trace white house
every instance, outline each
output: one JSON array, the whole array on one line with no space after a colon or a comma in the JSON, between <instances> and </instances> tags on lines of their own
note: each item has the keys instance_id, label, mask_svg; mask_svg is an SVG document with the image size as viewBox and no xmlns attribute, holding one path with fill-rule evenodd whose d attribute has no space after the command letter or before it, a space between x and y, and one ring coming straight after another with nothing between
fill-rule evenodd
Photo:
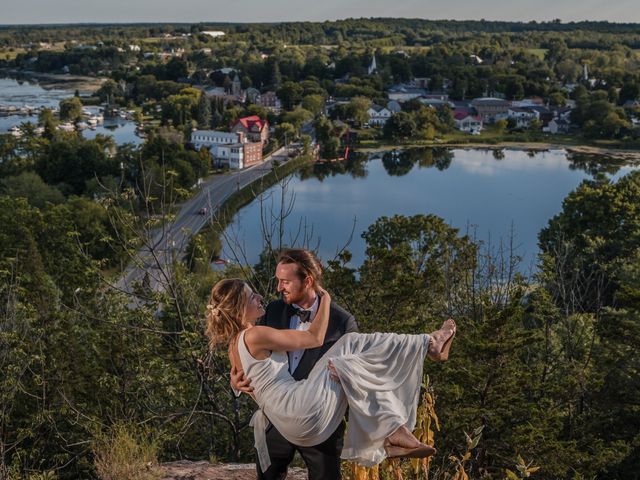
<instances>
[{"instance_id":1,"label":"white house","mask_svg":"<svg viewBox=\"0 0 640 480\"><path fill-rule=\"evenodd\" d=\"M569 120L561 118L553 118L543 130L545 132L553 134L559 134L568 133L571 124Z\"/></svg>"},{"instance_id":2,"label":"white house","mask_svg":"<svg viewBox=\"0 0 640 480\"><path fill-rule=\"evenodd\" d=\"M368 124L371 126L383 126L388 121L392 114L392 113L388 108L373 104L369 108L367 112L369 116Z\"/></svg>"},{"instance_id":3,"label":"white house","mask_svg":"<svg viewBox=\"0 0 640 480\"><path fill-rule=\"evenodd\" d=\"M473 134L479 134L483 127L483 121L481 115L473 115L468 112L464 111L454 112L454 120L456 128L461 131Z\"/></svg>"},{"instance_id":4,"label":"white house","mask_svg":"<svg viewBox=\"0 0 640 480\"><path fill-rule=\"evenodd\" d=\"M210 36L214 38L224 36L225 34L225 32L221 31L203 31L199 33Z\"/></svg>"},{"instance_id":5,"label":"white house","mask_svg":"<svg viewBox=\"0 0 640 480\"><path fill-rule=\"evenodd\" d=\"M517 107L512 107L507 110L506 118L514 120L517 128L528 128L533 120L539 120L540 117L538 111Z\"/></svg>"}]
</instances>

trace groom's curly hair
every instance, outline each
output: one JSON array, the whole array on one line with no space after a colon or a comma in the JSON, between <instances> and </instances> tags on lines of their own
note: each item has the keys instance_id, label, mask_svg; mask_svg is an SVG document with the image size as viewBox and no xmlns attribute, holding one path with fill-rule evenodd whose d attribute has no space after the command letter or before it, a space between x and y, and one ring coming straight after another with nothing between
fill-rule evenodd
<instances>
[{"instance_id":1,"label":"groom's curly hair","mask_svg":"<svg viewBox=\"0 0 640 480\"><path fill-rule=\"evenodd\" d=\"M319 260L313 252L309 250L300 248L290 248L280 252L277 263L292 264L298 265L297 274L301 281L304 281L306 277L310 277L314 279L314 284L319 287L322 285L322 274L323 270L322 265Z\"/></svg>"}]
</instances>

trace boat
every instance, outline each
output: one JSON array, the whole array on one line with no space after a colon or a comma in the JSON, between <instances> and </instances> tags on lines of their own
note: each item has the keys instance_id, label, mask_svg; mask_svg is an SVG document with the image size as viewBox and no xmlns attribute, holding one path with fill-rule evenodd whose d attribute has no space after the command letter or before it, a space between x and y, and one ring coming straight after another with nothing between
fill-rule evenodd
<instances>
[{"instance_id":1,"label":"boat","mask_svg":"<svg viewBox=\"0 0 640 480\"><path fill-rule=\"evenodd\" d=\"M57 128L60 130L67 132L71 132L76 130L74 129L76 129L74 124L70 122L66 122L66 123L59 124Z\"/></svg>"},{"instance_id":2,"label":"boat","mask_svg":"<svg viewBox=\"0 0 640 480\"><path fill-rule=\"evenodd\" d=\"M21 138L23 135L23 133L21 129L17 126L14 126L9 129L9 133L13 136L17 138Z\"/></svg>"}]
</instances>

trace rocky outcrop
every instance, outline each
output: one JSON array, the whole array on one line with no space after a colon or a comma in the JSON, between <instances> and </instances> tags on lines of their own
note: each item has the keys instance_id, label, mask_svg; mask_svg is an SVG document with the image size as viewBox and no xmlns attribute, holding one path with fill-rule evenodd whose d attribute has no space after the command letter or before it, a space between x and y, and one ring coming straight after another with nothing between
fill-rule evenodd
<instances>
[{"instance_id":1,"label":"rocky outcrop","mask_svg":"<svg viewBox=\"0 0 640 480\"><path fill-rule=\"evenodd\" d=\"M212 464L206 461L177 461L175 462L165 463L161 465L162 476L160 478L163 480L256 480L256 464ZM307 476L306 469L294 467L289 469L287 480L307 480Z\"/></svg>"}]
</instances>

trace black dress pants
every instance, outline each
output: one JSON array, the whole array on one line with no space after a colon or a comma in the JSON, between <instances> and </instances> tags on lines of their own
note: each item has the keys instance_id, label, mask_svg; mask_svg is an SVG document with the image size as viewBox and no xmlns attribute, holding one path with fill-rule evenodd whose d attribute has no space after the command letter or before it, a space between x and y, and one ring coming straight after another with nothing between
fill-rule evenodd
<instances>
[{"instance_id":1,"label":"black dress pants","mask_svg":"<svg viewBox=\"0 0 640 480\"><path fill-rule=\"evenodd\" d=\"M285 480L287 475L287 469L294 457L296 450L300 453L308 469L308 480L340 480L340 456L343 445L343 436L345 429L345 422L343 421L336 430L327 440L320 444L312 447L304 447L295 445L286 440L273 425L269 426L266 433L266 441L271 462L270 467L263 474L258 461L257 466L258 480Z\"/></svg>"}]
</instances>

